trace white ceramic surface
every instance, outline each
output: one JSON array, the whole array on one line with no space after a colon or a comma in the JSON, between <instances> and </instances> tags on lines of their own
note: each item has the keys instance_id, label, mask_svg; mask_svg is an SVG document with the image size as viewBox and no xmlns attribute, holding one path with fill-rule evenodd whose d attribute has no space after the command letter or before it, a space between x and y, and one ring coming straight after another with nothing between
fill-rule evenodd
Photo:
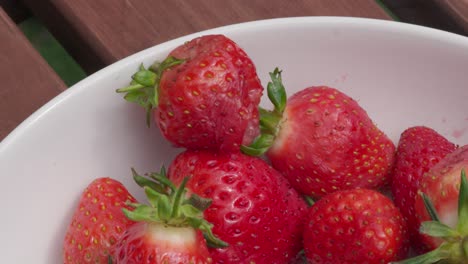
<instances>
[{"instance_id":1,"label":"white ceramic surface","mask_svg":"<svg viewBox=\"0 0 468 264\"><path fill-rule=\"evenodd\" d=\"M0 255L3 263L31 263L42 264L61 263L61 243L73 209L82 190L94 177L109 176L122 180L134 194L137 187L131 180L129 167L133 166L140 172L158 170L161 164L167 164L178 151L163 140L154 125L149 130L145 126L144 110L126 102L114 90L127 84L131 75L141 63L149 64L157 59L161 59L172 49L183 42L203 34L222 33L230 37L246 50L256 64L260 76L265 85L269 72L276 66L282 67L285 84L290 94L307 86L323 84L335 87L356 98L378 125L396 142L401 132L409 126L424 125L432 127L457 144L468 144L468 38L436 30L394 22L340 17L305 17L261 21L229 26L203 32L177 39L148 49L109 66L72 87L48 103L24 122L0 144Z\"/></svg>"}]
</instances>

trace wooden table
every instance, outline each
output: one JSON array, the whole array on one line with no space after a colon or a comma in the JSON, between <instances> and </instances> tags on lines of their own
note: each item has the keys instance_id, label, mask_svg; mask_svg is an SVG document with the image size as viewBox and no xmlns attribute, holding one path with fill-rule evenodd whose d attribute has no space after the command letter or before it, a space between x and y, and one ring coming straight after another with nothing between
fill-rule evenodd
<instances>
[{"instance_id":1,"label":"wooden table","mask_svg":"<svg viewBox=\"0 0 468 264\"><path fill-rule=\"evenodd\" d=\"M235 23L281 17L304 16L346 16L361 17L390 20L390 16L373 0L223 0L78 0L22 0L32 12L46 24L48 28L88 73L92 73L122 58L141 50L177 37L202 30ZM0 76L2 83L0 90L0 140L33 111L64 89L64 84L30 46L25 39L3 13L0 13L1 22L0 35L2 39L0 46Z\"/></svg>"},{"instance_id":2,"label":"wooden table","mask_svg":"<svg viewBox=\"0 0 468 264\"><path fill-rule=\"evenodd\" d=\"M0 78L1 82L0 87L0 141L21 122L53 97L67 88L62 81L43 59L36 51L17 27L15 23L9 18L2 8L0 8Z\"/></svg>"},{"instance_id":3,"label":"wooden table","mask_svg":"<svg viewBox=\"0 0 468 264\"><path fill-rule=\"evenodd\" d=\"M168 40L191 33L215 27L242 22L279 17L328 15L341 16L350 16L386 19L391 19L374 0L294 0L290 1L278 0L167 0L163 1L151 0L41 0L24 0L30 9L47 24L50 29L69 49L78 62L89 72L93 72L107 65L136 52Z\"/></svg>"}]
</instances>

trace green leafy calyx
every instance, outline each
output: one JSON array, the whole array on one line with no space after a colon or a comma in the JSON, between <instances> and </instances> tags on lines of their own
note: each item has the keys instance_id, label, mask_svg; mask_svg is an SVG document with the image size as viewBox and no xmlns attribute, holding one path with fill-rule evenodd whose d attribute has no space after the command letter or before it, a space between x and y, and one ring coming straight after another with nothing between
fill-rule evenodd
<instances>
[{"instance_id":1,"label":"green leafy calyx","mask_svg":"<svg viewBox=\"0 0 468 264\"><path fill-rule=\"evenodd\" d=\"M242 145L241 148L242 152L248 155L255 156L261 156L271 147L279 130L280 123L287 103L287 95L282 81L281 72L277 67L274 71L269 73L271 80L267 85L267 94L274 107L274 109L270 111L259 107L260 119L260 129L261 133L250 145L246 146Z\"/></svg>"},{"instance_id":2,"label":"green leafy calyx","mask_svg":"<svg viewBox=\"0 0 468 264\"><path fill-rule=\"evenodd\" d=\"M211 200L199 196L195 194L187 195L186 185L189 179L185 177L179 186L176 186L167 178L164 166L159 173L152 173L144 176L140 175L133 169L132 170L134 180L138 185L144 189L149 204L129 203L133 210L122 209L126 217L134 221L143 221L153 223L159 223L176 227L192 227L202 231L209 246L214 247L227 247L226 243L215 236L212 232L213 225L203 218L203 211L210 206Z\"/></svg>"},{"instance_id":3,"label":"green leafy calyx","mask_svg":"<svg viewBox=\"0 0 468 264\"><path fill-rule=\"evenodd\" d=\"M150 126L151 115L152 109L157 108L159 97L159 85L161 77L164 71L176 65L183 63L184 60L177 59L171 56L170 56L161 63L157 62L147 69L142 65L140 65L139 70L132 76L132 80L129 86L115 90L118 93L125 93L124 99L130 102L136 103L141 106L146 110L146 121L148 126Z\"/></svg>"},{"instance_id":4,"label":"green leafy calyx","mask_svg":"<svg viewBox=\"0 0 468 264\"><path fill-rule=\"evenodd\" d=\"M420 227L420 232L429 236L443 239L444 241L438 248L425 254L420 255L409 259L393 263L404 264L427 264L436 263L440 261L444 263L468 263L468 185L466 177L466 173L464 169L462 169L458 200L458 219L457 226L453 228L441 223L437 214L436 210L429 197L422 193L421 194L426 209L431 218L431 221L423 222Z\"/></svg>"}]
</instances>

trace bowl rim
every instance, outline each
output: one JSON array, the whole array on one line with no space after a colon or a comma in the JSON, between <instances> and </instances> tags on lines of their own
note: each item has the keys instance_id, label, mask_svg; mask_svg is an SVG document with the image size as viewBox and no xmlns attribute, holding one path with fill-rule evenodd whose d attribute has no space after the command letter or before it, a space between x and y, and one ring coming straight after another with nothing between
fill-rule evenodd
<instances>
[{"instance_id":1,"label":"bowl rim","mask_svg":"<svg viewBox=\"0 0 468 264\"><path fill-rule=\"evenodd\" d=\"M246 31L287 25L321 24L332 25L350 25L372 29L379 29L428 38L453 44L466 46L468 51L468 37L442 30L393 20L384 20L371 18L353 17L325 16L303 16L299 17L286 17L258 20L227 25L197 32L182 36L147 48L130 55L107 66L88 76L51 99L23 121L0 142L0 155L8 150L9 146L26 134L33 125L38 122L57 106L87 87L91 87L93 83L106 76L115 72L136 61L142 61L150 55L155 53L159 50L169 48L199 36L209 34L228 34L240 30Z\"/></svg>"}]
</instances>

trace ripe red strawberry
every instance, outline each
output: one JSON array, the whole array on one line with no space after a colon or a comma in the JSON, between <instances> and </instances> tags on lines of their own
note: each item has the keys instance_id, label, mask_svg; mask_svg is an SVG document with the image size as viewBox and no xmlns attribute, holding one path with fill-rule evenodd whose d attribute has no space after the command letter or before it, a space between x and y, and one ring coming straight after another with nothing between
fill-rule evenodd
<instances>
[{"instance_id":1,"label":"ripe red strawberry","mask_svg":"<svg viewBox=\"0 0 468 264\"><path fill-rule=\"evenodd\" d=\"M188 178L184 179L178 188L166 178L164 170L159 174L152 174L145 178L132 170L135 180L143 187L148 198L150 204L132 204L133 210L124 210L125 215L138 223L127 229L117 244L113 260L113 264L165 264L169 263L178 264L192 263L197 264L207 264L212 262L204 236L215 246L227 246L224 242L216 238L211 231L212 225L203 219L202 213L205 208L210 205L210 201L194 195L186 197L187 189L185 188Z\"/></svg>"},{"instance_id":2,"label":"ripe red strawberry","mask_svg":"<svg viewBox=\"0 0 468 264\"><path fill-rule=\"evenodd\" d=\"M380 130L374 124L365 111L353 99L336 89L324 86L310 87L296 93L286 101L286 94L281 83L281 72L276 68L270 75L273 81L268 84L268 94L275 107L273 111L261 111L261 126L263 134L250 146L242 148L245 153L254 155L265 152L273 167L281 172L299 192L317 198L329 193L339 190L359 188L379 188L389 182L389 173L393 165L395 148L393 142Z\"/></svg>"},{"instance_id":3,"label":"ripe red strawberry","mask_svg":"<svg viewBox=\"0 0 468 264\"><path fill-rule=\"evenodd\" d=\"M303 221L306 211L306 204L290 186L284 178L264 161L258 158L247 156L240 153L216 153L205 151L187 151L177 156L169 169L169 178L178 183L187 175L191 177L187 185L194 193L212 199L212 204L204 213L206 219L214 224L213 233L230 245L226 248L210 250L214 263L287 263L295 258L301 247Z\"/></svg>"},{"instance_id":4,"label":"ripe red strawberry","mask_svg":"<svg viewBox=\"0 0 468 264\"><path fill-rule=\"evenodd\" d=\"M449 154L443 159L429 170L430 171L421 178L418 193L423 193L430 199L438 214L441 222L449 226L454 227L457 225L458 215L457 209L460 183L460 174L462 169L468 170L468 145L466 145L461 147ZM418 195L415 202L415 207L416 213L420 222L431 220L430 216L427 212L422 197ZM440 241L436 239L432 239L425 235L425 241L428 246L433 249L440 245Z\"/></svg>"},{"instance_id":5,"label":"ripe red strawberry","mask_svg":"<svg viewBox=\"0 0 468 264\"><path fill-rule=\"evenodd\" d=\"M89 184L83 193L80 199L79 204L73 215L64 240L63 249L63 263L108 263L108 259L115 249L115 244L125 230L135 223L126 218L122 211L122 208L127 208L126 201L134 202L136 201L121 183L111 178L98 178Z\"/></svg>"},{"instance_id":6,"label":"ripe red strawberry","mask_svg":"<svg viewBox=\"0 0 468 264\"><path fill-rule=\"evenodd\" d=\"M420 179L425 173L449 153L455 150L456 146L434 130L430 128L422 126L415 126L407 129L401 134L397 149L394 174L392 180L392 192L395 204L399 208L408 224L409 232L413 246L421 245L419 234L419 222L417 219L414 206ZM424 251L427 249L421 248L417 251Z\"/></svg>"},{"instance_id":7,"label":"ripe red strawberry","mask_svg":"<svg viewBox=\"0 0 468 264\"><path fill-rule=\"evenodd\" d=\"M324 196L310 208L304 232L304 245L305 253L309 263L386 263L404 258L408 250L406 224L401 214L389 198L375 191L366 189L355 189L335 192Z\"/></svg>"},{"instance_id":8,"label":"ripe red strawberry","mask_svg":"<svg viewBox=\"0 0 468 264\"><path fill-rule=\"evenodd\" d=\"M468 145L461 147L449 154L427 172L420 180L420 186L418 192L421 195L416 196L415 210L419 221L421 222L420 231L423 234L420 243L424 243L427 247L434 250L427 253L405 261L401 262L406 264L421 263L468 263L468 179L465 172L468 171Z\"/></svg>"},{"instance_id":9,"label":"ripe red strawberry","mask_svg":"<svg viewBox=\"0 0 468 264\"><path fill-rule=\"evenodd\" d=\"M146 108L148 112L153 111L155 120L165 137L176 146L192 149L207 149L238 150L241 144L249 144L258 134L258 106L262 95L263 89L257 76L254 64L245 52L233 41L222 35L207 35L192 40L172 51L164 62L149 70L142 68L133 77L134 81L130 87L119 89L118 92L128 92L125 99L138 103Z\"/></svg>"}]
</instances>

